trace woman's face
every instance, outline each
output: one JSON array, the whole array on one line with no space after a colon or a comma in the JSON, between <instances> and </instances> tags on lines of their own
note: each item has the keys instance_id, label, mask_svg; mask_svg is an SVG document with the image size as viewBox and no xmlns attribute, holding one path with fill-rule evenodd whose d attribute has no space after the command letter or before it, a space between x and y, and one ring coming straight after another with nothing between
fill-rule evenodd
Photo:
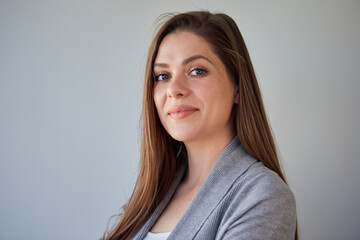
<instances>
[{"instance_id":1,"label":"woman's face","mask_svg":"<svg viewBox=\"0 0 360 240\"><path fill-rule=\"evenodd\" d=\"M174 139L187 143L198 141L214 139L229 134L233 135L233 124L230 117L236 94L236 89L235 85L228 76L225 67L219 58L215 55L207 41L200 37L192 33L184 31L179 31L167 35L160 44L157 56L154 63L154 100L159 117L162 124L166 130Z\"/></svg>"}]
</instances>

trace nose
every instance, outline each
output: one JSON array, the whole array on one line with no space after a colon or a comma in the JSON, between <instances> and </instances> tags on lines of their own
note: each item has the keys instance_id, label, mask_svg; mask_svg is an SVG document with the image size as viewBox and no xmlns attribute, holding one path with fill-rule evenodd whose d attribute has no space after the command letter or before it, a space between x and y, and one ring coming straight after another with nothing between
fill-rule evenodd
<instances>
[{"instance_id":1,"label":"nose","mask_svg":"<svg viewBox=\"0 0 360 240\"><path fill-rule=\"evenodd\" d=\"M173 77L169 83L168 88L167 96L170 98L178 98L183 97L188 95L189 91L188 87L186 83L186 79L183 76L179 75L177 76L173 76Z\"/></svg>"}]
</instances>

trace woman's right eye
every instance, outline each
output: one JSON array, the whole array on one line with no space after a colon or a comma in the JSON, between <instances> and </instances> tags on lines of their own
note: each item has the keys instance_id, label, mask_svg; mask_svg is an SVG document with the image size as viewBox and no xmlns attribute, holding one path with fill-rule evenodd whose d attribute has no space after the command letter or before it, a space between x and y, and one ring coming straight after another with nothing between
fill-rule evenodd
<instances>
[{"instance_id":1,"label":"woman's right eye","mask_svg":"<svg viewBox=\"0 0 360 240\"><path fill-rule=\"evenodd\" d=\"M159 74L155 76L155 81L161 81L169 79L171 77L167 74Z\"/></svg>"}]
</instances>

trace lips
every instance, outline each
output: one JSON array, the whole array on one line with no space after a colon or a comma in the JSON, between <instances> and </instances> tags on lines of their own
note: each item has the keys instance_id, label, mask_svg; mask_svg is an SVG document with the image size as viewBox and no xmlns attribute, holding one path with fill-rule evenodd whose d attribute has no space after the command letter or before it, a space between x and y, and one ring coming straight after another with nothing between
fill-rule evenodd
<instances>
[{"instance_id":1,"label":"lips","mask_svg":"<svg viewBox=\"0 0 360 240\"><path fill-rule=\"evenodd\" d=\"M185 118L198 111L200 110L198 109L190 106L184 105L178 105L180 106L175 106L171 107L169 111L168 110L168 114L171 118L176 119L181 119Z\"/></svg>"}]
</instances>

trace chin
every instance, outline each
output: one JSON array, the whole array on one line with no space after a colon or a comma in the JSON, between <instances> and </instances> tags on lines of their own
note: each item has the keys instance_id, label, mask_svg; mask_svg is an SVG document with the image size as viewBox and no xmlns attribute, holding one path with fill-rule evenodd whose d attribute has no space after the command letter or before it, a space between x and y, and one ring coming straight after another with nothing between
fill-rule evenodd
<instances>
[{"instance_id":1,"label":"chin","mask_svg":"<svg viewBox=\"0 0 360 240\"><path fill-rule=\"evenodd\" d=\"M187 142L195 139L196 138L196 134L193 133L195 132L190 132L192 133L185 131L187 132L183 131L171 131L173 132L169 132L170 136L176 140L182 142Z\"/></svg>"}]
</instances>

